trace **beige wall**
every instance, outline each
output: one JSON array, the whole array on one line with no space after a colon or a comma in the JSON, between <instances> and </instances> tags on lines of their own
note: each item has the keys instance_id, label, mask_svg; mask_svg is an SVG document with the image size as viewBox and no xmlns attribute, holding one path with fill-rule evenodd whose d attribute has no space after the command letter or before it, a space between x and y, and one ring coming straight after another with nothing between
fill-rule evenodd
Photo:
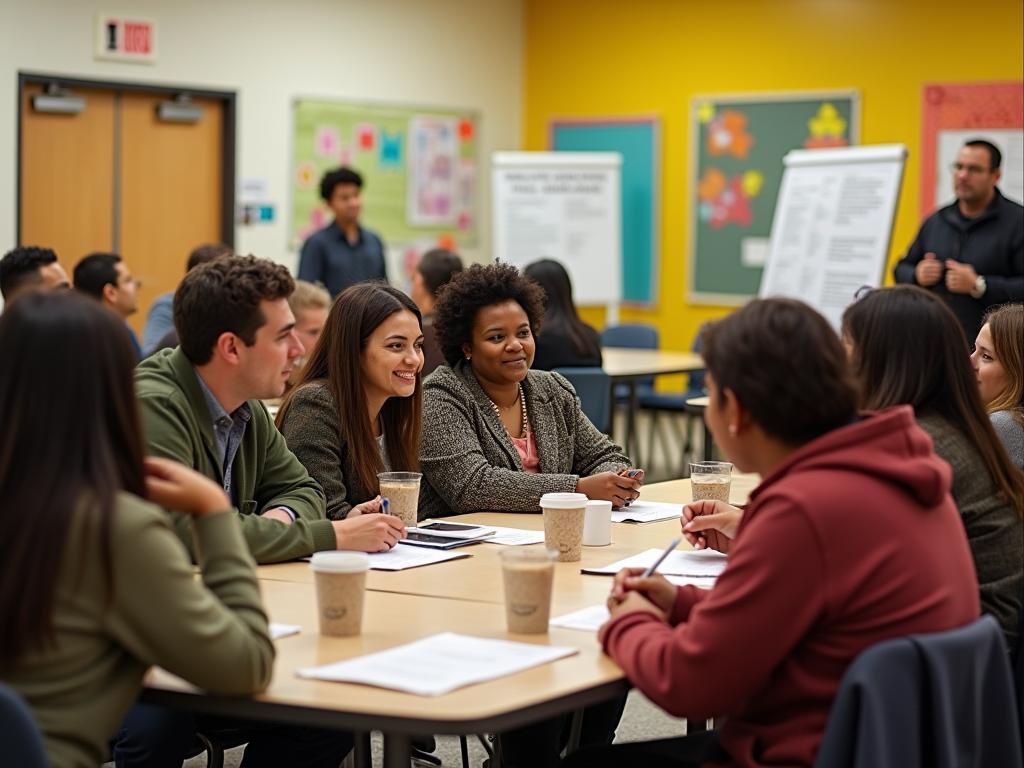
<instances>
[{"instance_id":1,"label":"beige wall","mask_svg":"<svg viewBox=\"0 0 1024 768\"><path fill-rule=\"evenodd\" d=\"M522 92L522 0L227 0L0 0L0 135L0 254L14 246L16 237L17 71L96 79L199 87L238 91L237 175L267 178L276 213L274 224L236 227L236 249L294 264L295 255L288 252L289 182L291 175L291 100L297 96L472 108L481 112L481 158L488 158L493 151L520 148ZM158 21L159 61L153 65L100 62L93 58L93 27L96 12L152 17ZM464 255L480 261L490 257L489 168L480 168L480 248ZM59 254L64 265L71 266L81 254Z\"/></svg>"}]
</instances>

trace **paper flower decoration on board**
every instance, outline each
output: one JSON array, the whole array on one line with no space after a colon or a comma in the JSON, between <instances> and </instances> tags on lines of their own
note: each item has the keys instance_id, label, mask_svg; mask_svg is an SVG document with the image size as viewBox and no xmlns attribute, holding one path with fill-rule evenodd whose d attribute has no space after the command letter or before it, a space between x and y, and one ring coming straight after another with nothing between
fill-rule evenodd
<instances>
[{"instance_id":1,"label":"paper flower decoration on board","mask_svg":"<svg viewBox=\"0 0 1024 768\"><path fill-rule=\"evenodd\" d=\"M755 137L746 130L748 119L746 114L728 109L726 109L714 116L708 124L708 152L713 156L731 155L742 160L747 159L750 150L756 141Z\"/></svg>"},{"instance_id":2,"label":"paper flower decoration on board","mask_svg":"<svg viewBox=\"0 0 1024 768\"><path fill-rule=\"evenodd\" d=\"M731 180L719 169L711 167L706 169L698 184L698 195L699 201L698 214L701 220L706 222L714 229L720 229L731 222L743 227L749 227L753 222L753 213L751 209L751 202L760 192L764 182L763 174L755 170L749 170L743 174L733 176Z\"/></svg>"},{"instance_id":3,"label":"paper flower decoration on board","mask_svg":"<svg viewBox=\"0 0 1024 768\"><path fill-rule=\"evenodd\" d=\"M810 135L804 142L804 148L844 147L850 145L846 136L847 122L832 103L823 102L815 116L809 119L807 124Z\"/></svg>"}]
</instances>

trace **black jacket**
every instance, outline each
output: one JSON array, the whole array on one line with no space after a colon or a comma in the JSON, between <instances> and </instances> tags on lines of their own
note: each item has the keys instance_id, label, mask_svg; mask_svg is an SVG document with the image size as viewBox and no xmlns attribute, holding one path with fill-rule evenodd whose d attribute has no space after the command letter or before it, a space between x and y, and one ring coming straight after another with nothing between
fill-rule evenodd
<instances>
[{"instance_id":1,"label":"black jacket","mask_svg":"<svg viewBox=\"0 0 1024 768\"><path fill-rule=\"evenodd\" d=\"M1024 207L1007 199L996 189L994 199L984 213L968 221L959 214L956 203L938 210L923 223L917 237L905 256L894 268L895 282L916 284L915 268L927 252L935 253L938 260L951 259L972 265L986 280L987 289L981 299L975 299L969 294L952 294L946 289L944 280L929 288L944 298L958 317L967 335L968 343L972 345L980 329L982 316L989 307L1011 301L1024 302Z\"/></svg>"}]
</instances>

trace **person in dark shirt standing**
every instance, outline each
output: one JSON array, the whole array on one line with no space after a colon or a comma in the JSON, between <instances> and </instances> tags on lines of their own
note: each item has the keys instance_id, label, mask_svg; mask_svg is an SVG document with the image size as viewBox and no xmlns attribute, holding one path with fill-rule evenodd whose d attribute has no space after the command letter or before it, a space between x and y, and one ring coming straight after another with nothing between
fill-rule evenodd
<instances>
[{"instance_id":1,"label":"person in dark shirt standing","mask_svg":"<svg viewBox=\"0 0 1024 768\"><path fill-rule=\"evenodd\" d=\"M360 226L358 222L362 204L361 191L363 180L358 173L345 167L326 173L321 182L321 196L335 215L334 222L313 235L304 243L300 258L298 278L312 283L321 282L334 298L348 286L365 281L387 281L383 242L377 234Z\"/></svg>"},{"instance_id":2,"label":"person in dark shirt standing","mask_svg":"<svg viewBox=\"0 0 1024 768\"><path fill-rule=\"evenodd\" d=\"M907 255L894 267L895 282L920 285L939 295L957 315L968 340L975 339L981 327L983 314L992 306L1024 300L1024 207L1002 196L997 187L1001 174L1001 154L998 148L985 140L968 141L961 149L953 167L956 202L935 212L923 224Z\"/></svg>"}]
</instances>

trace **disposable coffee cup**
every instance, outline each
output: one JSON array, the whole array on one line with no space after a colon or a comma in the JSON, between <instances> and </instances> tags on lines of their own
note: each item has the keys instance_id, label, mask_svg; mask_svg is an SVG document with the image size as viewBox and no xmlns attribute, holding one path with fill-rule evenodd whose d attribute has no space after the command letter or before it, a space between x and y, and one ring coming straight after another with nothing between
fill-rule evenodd
<instances>
[{"instance_id":1,"label":"disposable coffee cup","mask_svg":"<svg viewBox=\"0 0 1024 768\"><path fill-rule=\"evenodd\" d=\"M518 547L503 549L500 553L502 566L508 631L519 634L540 634L548 631L555 560L559 559L557 551Z\"/></svg>"},{"instance_id":2,"label":"disposable coffee cup","mask_svg":"<svg viewBox=\"0 0 1024 768\"><path fill-rule=\"evenodd\" d=\"M558 550L558 561L563 562L575 562L581 560L581 550L585 513L588 500L585 494L577 493L549 493L542 496L540 500L543 516L546 549Z\"/></svg>"},{"instance_id":3,"label":"disposable coffee cup","mask_svg":"<svg viewBox=\"0 0 1024 768\"><path fill-rule=\"evenodd\" d=\"M728 503L730 499L732 464L728 462L710 461L690 462L690 476L693 501L706 500L716 500Z\"/></svg>"},{"instance_id":4,"label":"disposable coffee cup","mask_svg":"<svg viewBox=\"0 0 1024 768\"><path fill-rule=\"evenodd\" d=\"M416 527L418 520L418 501L422 474L414 472L384 472L378 474L380 496L389 500L389 510L391 514L400 518L406 527Z\"/></svg>"},{"instance_id":5,"label":"disposable coffee cup","mask_svg":"<svg viewBox=\"0 0 1024 768\"><path fill-rule=\"evenodd\" d=\"M589 500L585 509L584 525L582 542L583 546L605 546L611 544L611 522L612 502L600 500Z\"/></svg>"},{"instance_id":6,"label":"disposable coffee cup","mask_svg":"<svg viewBox=\"0 0 1024 768\"><path fill-rule=\"evenodd\" d=\"M322 551L313 554L310 567L314 573L318 604L319 627L321 635L341 637L358 635L361 631L365 589L366 573L369 569L369 560L366 554L354 552Z\"/></svg>"}]
</instances>

